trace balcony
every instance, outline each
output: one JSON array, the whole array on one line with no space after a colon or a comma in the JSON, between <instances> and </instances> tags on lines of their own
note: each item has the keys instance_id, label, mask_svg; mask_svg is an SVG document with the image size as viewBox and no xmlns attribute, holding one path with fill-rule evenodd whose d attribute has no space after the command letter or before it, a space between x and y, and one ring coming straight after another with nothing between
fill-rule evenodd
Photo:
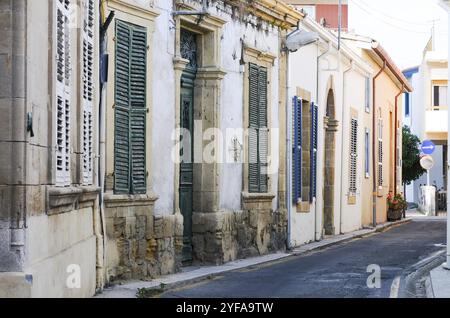
<instances>
[{"instance_id":1,"label":"balcony","mask_svg":"<svg viewBox=\"0 0 450 318\"><path fill-rule=\"evenodd\" d=\"M439 141L440 140L447 140L448 124L448 107L444 106L440 106L438 107L433 107L426 111L425 126L425 131L427 140L428 139Z\"/></svg>"}]
</instances>

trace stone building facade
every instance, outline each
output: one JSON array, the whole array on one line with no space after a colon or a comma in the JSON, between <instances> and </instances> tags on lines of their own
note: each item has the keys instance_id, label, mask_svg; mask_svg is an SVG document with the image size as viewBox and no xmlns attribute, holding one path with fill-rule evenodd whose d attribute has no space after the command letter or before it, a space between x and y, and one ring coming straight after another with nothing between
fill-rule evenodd
<instances>
[{"instance_id":1,"label":"stone building facade","mask_svg":"<svg viewBox=\"0 0 450 318\"><path fill-rule=\"evenodd\" d=\"M138 1L107 0L103 9L104 18L114 11L114 18L107 31L105 41L109 64L104 106L106 121L105 133L104 208L106 228L106 280L153 277L178 271L183 264L219 264L240 258L264 254L285 248L287 220L284 194L285 188L283 155L285 118L286 57L281 45L289 29L295 26L303 16L281 2L267 1L216 1L212 3L200 1ZM145 128L145 134L139 135L133 129L137 124ZM143 118L131 117L141 110L139 97L143 104ZM249 157L258 156L256 162L249 164ZM140 66L139 54L146 51ZM132 146L123 148L122 140ZM254 143L254 130L259 143ZM122 94L123 87L131 94ZM268 173L261 173L262 169L269 169Z\"/></svg>"},{"instance_id":2,"label":"stone building facade","mask_svg":"<svg viewBox=\"0 0 450 318\"><path fill-rule=\"evenodd\" d=\"M12 1L2 0L0 4L1 27L3 32L0 43L0 107L2 112L0 134L0 236L0 296L33 297L53 296L58 297L91 296L99 286L103 286L102 259L103 242L99 209L96 161L96 127L98 92L95 85L98 81L98 9L92 0L73 1L63 0ZM75 288L67 288L67 275L81 273L75 280ZM80 15L74 20L70 11L75 9Z\"/></svg>"}]
</instances>

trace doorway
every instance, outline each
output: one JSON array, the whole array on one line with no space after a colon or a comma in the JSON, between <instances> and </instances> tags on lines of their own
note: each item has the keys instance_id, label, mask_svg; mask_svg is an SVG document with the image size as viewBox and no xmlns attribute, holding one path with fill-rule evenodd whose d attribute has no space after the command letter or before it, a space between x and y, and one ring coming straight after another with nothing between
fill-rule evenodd
<instances>
[{"instance_id":1,"label":"doorway","mask_svg":"<svg viewBox=\"0 0 450 318\"><path fill-rule=\"evenodd\" d=\"M180 138L182 147L180 151L181 158L180 164L179 200L180 210L184 219L182 260L184 264L192 262L192 223L193 205L194 143L194 84L197 73L197 34L183 29L180 30L180 46L181 56L185 59L190 60L182 74L181 79L180 114L180 120L181 134Z\"/></svg>"}]
</instances>

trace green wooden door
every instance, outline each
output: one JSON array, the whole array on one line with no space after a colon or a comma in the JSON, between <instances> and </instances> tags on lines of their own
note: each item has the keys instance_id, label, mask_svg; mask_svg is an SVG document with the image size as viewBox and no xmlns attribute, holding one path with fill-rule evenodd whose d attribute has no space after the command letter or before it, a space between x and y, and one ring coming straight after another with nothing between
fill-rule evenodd
<instances>
[{"instance_id":1,"label":"green wooden door","mask_svg":"<svg viewBox=\"0 0 450 318\"><path fill-rule=\"evenodd\" d=\"M194 83L197 69L196 50L196 34L183 30L181 32L181 51L182 57L191 61L182 75L181 82L180 125L182 129L181 136L181 144L182 148L180 151L181 160L180 167L180 178L179 199L180 209L184 219L183 252L183 263L189 263L192 259L192 224L193 202L193 148L194 141L193 137L194 131Z\"/></svg>"}]
</instances>

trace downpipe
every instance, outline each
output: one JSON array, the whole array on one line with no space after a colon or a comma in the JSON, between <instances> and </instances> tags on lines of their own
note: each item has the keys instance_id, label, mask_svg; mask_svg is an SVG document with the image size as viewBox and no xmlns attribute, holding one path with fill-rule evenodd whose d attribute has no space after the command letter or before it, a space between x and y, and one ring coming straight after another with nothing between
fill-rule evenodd
<instances>
[{"instance_id":1,"label":"downpipe","mask_svg":"<svg viewBox=\"0 0 450 318\"><path fill-rule=\"evenodd\" d=\"M286 194L286 205L288 217L287 234L287 243L286 241L287 250L292 250L292 218L291 220L292 212L292 166L291 162L292 154L292 142L291 138L292 124L292 117L291 119L292 111L290 105L291 105L289 95L290 90L289 83L289 69L290 71L289 62L289 52L290 51L286 50L286 128L287 126L286 133Z\"/></svg>"}]
</instances>

